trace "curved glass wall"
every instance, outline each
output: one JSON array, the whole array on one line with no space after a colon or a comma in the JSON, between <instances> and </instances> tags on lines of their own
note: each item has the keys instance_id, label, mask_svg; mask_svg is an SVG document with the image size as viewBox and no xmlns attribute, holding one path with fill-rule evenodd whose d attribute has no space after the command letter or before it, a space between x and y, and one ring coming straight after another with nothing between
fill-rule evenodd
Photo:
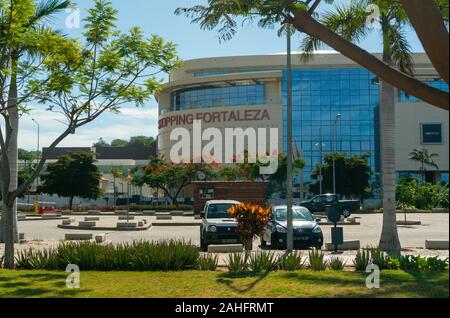
<instances>
[{"instance_id":1,"label":"curved glass wall","mask_svg":"<svg viewBox=\"0 0 450 318\"><path fill-rule=\"evenodd\" d=\"M323 155L330 153L332 149L331 145L333 139L335 151L345 153L349 155L362 155L370 152L369 163L373 171L379 171L379 130L378 125L379 87L374 80L375 76L364 68L317 68L315 69L293 69L293 138L298 150L302 150L306 165L304 173L304 179L306 183L311 182L311 174L316 165L320 163L320 151L319 147L322 133ZM286 118L287 76L286 71L283 71L283 108L284 118ZM287 131L286 122L284 122L284 151L287 151ZM341 119L337 122L334 138L332 137L333 127L337 114L341 114ZM294 181L299 184L299 175Z\"/></svg>"},{"instance_id":2,"label":"curved glass wall","mask_svg":"<svg viewBox=\"0 0 450 318\"><path fill-rule=\"evenodd\" d=\"M227 86L213 87L214 86L192 88L178 91L172 94L172 106L174 111L228 106L249 105L260 105L265 104L265 84L236 84Z\"/></svg>"}]
</instances>

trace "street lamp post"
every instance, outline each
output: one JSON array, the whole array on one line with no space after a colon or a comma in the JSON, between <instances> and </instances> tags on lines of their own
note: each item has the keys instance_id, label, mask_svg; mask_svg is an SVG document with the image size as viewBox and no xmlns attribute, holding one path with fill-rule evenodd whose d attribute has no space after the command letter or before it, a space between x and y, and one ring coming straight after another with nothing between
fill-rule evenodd
<instances>
[{"instance_id":1,"label":"street lamp post","mask_svg":"<svg viewBox=\"0 0 450 318\"><path fill-rule=\"evenodd\" d=\"M287 190L286 188L287 194L287 249L288 253L293 252L293 190L292 186L293 156L293 143L292 122L292 70L291 47L291 28L289 24L287 26Z\"/></svg>"},{"instance_id":2,"label":"street lamp post","mask_svg":"<svg viewBox=\"0 0 450 318\"><path fill-rule=\"evenodd\" d=\"M36 169L39 164L40 158L40 125L33 117L32 120L37 126L37 141L36 164ZM36 200L39 205L38 194L37 196L37 191L39 184L39 177L40 176L36 177ZM35 204L36 206L36 203Z\"/></svg>"},{"instance_id":3,"label":"street lamp post","mask_svg":"<svg viewBox=\"0 0 450 318\"><path fill-rule=\"evenodd\" d=\"M336 128L338 121L341 119L342 115L337 113L336 118L332 126L332 139L331 144L333 160L333 194L337 194L336 191L337 191L336 186L336 167L335 148L335 138Z\"/></svg>"},{"instance_id":4,"label":"street lamp post","mask_svg":"<svg viewBox=\"0 0 450 318\"><path fill-rule=\"evenodd\" d=\"M319 179L320 193L322 196L323 192L323 173L322 169L323 157L323 149L324 145L323 140L322 127L320 127L320 131L319 136L320 134L320 140L318 144L315 145L318 147L319 147L320 160L319 167Z\"/></svg>"}]
</instances>

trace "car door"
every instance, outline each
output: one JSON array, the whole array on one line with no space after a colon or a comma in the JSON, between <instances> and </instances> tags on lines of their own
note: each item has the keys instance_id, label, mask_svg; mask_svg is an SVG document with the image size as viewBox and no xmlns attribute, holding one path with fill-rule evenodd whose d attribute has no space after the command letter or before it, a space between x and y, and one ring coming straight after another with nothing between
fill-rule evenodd
<instances>
[{"instance_id":1,"label":"car door","mask_svg":"<svg viewBox=\"0 0 450 318\"><path fill-rule=\"evenodd\" d=\"M265 225L265 230L263 236L264 240L269 243L272 244L271 239L273 231L273 229L275 225L275 220L273 219L273 215L272 215L270 220L266 226Z\"/></svg>"},{"instance_id":2,"label":"car door","mask_svg":"<svg viewBox=\"0 0 450 318\"><path fill-rule=\"evenodd\" d=\"M324 196L316 196L316 197L312 199L312 207L311 212L320 212L325 211L325 200Z\"/></svg>"}]
</instances>

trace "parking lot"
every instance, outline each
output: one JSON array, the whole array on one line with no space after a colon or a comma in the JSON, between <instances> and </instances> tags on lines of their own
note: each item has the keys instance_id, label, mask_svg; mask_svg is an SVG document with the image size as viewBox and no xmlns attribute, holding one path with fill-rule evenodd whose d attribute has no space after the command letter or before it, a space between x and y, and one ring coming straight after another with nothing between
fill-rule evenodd
<instances>
[{"instance_id":1,"label":"parking lot","mask_svg":"<svg viewBox=\"0 0 450 318\"><path fill-rule=\"evenodd\" d=\"M399 226L399 233L403 249L424 249L425 245L425 240L449 240L449 214L408 214L406 218L410 221L421 221L423 225L417 226ZM199 226L152 226L149 230L145 231L131 232L106 232L108 241L115 243L124 242L131 242L135 240L151 240L155 241L167 239L183 239L199 245ZM19 232L24 234L28 243L18 245L19 249L26 248L30 246L50 246L55 245L64 238L65 233L77 233L85 231L60 229L56 226L62 222L59 220L48 220L44 221L25 221L19 222ZM381 234L382 224L382 214L375 214L371 215L356 215L361 225L348 225L344 226L344 234L345 240L361 240L361 246L373 246L377 245ZM175 223L182 222L197 223L200 224L200 220L195 220L191 217L174 217L171 222ZM331 242L331 226L322 226L325 242ZM110 216L101 217L101 221L112 222L118 217ZM136 217L137 219L146 219L151 223L156 222L156 218L148 216ZM84 216L75 216L76 221L83 220ZM105 231L86 231L92 233L105 233ZM448 251L439 252L439 253L448 255ZM399 219L403 220L404 216L399 214ZM255 244L255 248L258 248L259 244ZM4 247L0 245L0 251Z\"/></svg>"}]
</instances>

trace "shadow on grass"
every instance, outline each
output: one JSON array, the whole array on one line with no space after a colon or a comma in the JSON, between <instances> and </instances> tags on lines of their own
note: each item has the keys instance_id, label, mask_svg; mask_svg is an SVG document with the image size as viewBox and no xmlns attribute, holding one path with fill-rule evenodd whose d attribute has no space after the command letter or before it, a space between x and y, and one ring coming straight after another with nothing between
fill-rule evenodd
<instances>
[{"instance_id":1,"label":"shadow on grass","mask_svg":"<svg viewBox=\"0 0 450 318\"><path fill-rule=\"evenodd\" d=\"M18 297L22 298L31 297L52 297L56 298L69 297L81 297L83 294L92 290L82 289L70 289L66 287L66 281L67 273L40 273L38 272L34 273L30 272L22 273L19 270L16 275L12 277L3 277L0 281L0 289L1 297L6 297L13 298Z\"/></svg>"},{"instance_id":2,"label":"shadow on grass","mask_svg":"<svg viewBox=\"0 0 450 318\"><path fill-rule=\"evenodd\" d=\"M268 276L270 272L265 272L260 274L252 273L224 273L220 274L216 280L219 283L225 285L229 288L235 292L240 293L246 293L250 291L255 288L257 284L263 280ZM234 279L243 279L245 278L254 278L254 280L244 288L240 288L234 285Z\"/></svg>"},{"instance_id":3,"label":"shadow on grass","mask_svg":"<svg viewBox=\"0 0 450 318\"><path fill-rule=\"evenodd\" d=\"M354 287L341 297L388 297L397 296L402 297L412 295L416 297L440 297L447 298L449 295L449 283L448 276L445 277L445 272L415 272L393 271L382 271L380 277L381 289L370 289L366 287L366 278L370 275L363 272L350 272L346 273L338 272L334 274L330 271L324 272L311 272L303 271L299 272L284 273L280 276L289 280L296 280L300 283L306 283L328 287L333 286L337 288Z\"/></svg>"}]
</instances>

